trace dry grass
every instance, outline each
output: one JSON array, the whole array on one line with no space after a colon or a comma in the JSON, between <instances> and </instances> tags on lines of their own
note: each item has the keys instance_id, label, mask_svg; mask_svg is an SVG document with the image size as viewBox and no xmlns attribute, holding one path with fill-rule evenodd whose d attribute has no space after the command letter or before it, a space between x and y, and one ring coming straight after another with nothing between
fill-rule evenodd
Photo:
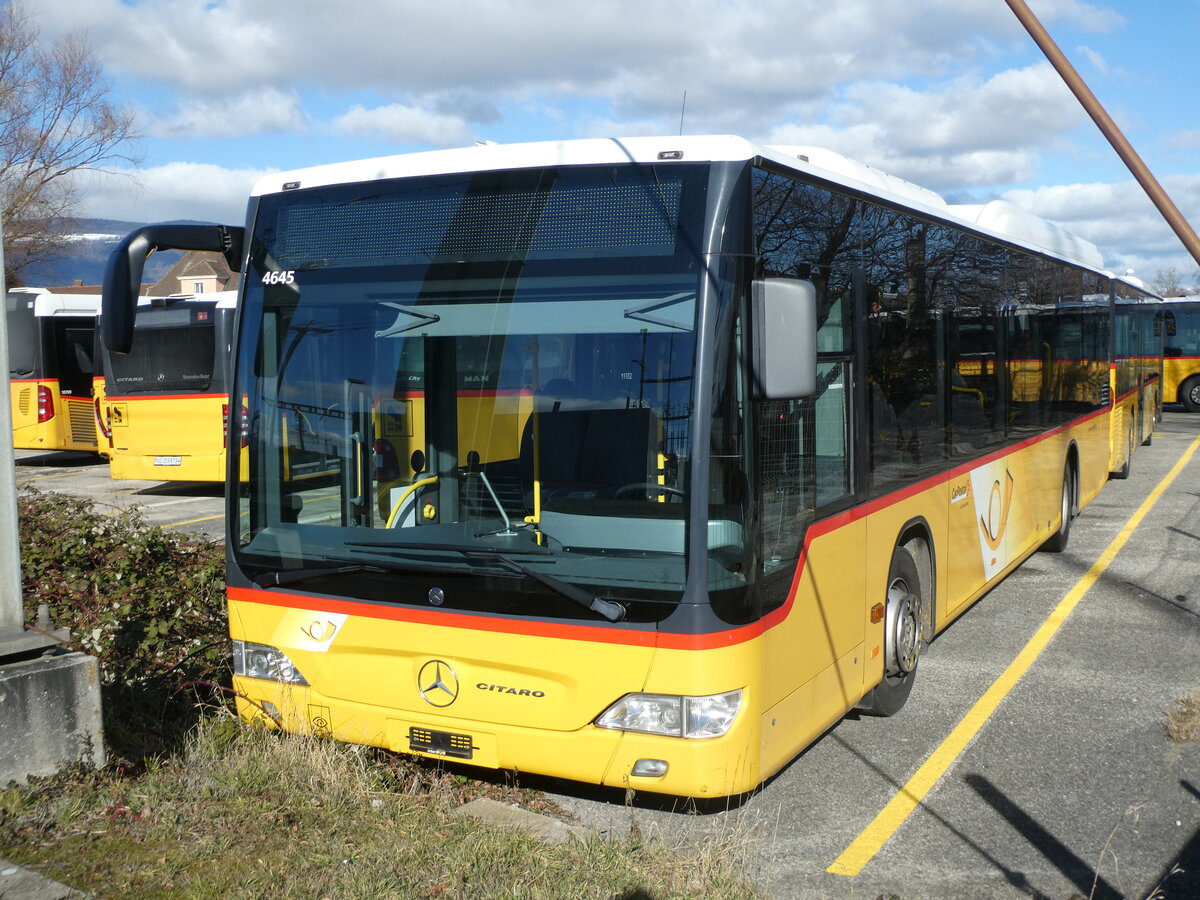
<instances>
[{"instance_id":1,"label":"dry grass","mask_svg":"<svg viewBox=\"0 0 1200 900\"><path fill-rule=\"evenodd\" d=\"M1177 699L1175 705L1166 712L1165 725L1168 737L1175 743L1186 743L1200 740L1200 687L1186 696Z\"/></svg>"},{"instance_id":2,"label":"dry grass","mask_svg":"<svg viewBox=\"0 0 1200 900\"><path fill-rule=\"evenodd\" d=\"M218 717L205 720L193 735L181 757L150 766L134 778L111 772L77 773L25 789L0 791L0 855L110 900L129 898L330 898L617 897L621 898L754 897L757 893L731 867L729 848L716 846L681 855L631 838L545 845L525 835L486 826L453 812L465 801L484 793L537 810L546 803L531 792L473 782L406 758L325 740L277 734Z\"/></svg>"}]
</instances>

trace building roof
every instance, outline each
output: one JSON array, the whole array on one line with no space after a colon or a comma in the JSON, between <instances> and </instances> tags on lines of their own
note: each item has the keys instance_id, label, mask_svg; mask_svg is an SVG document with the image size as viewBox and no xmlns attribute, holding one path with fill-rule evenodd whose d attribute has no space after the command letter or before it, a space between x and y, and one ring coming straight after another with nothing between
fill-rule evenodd
<instances>
[{"instance_id":1,"label":"building roof","mask_svg":"<svg viewBox=\"0 0 1200 900\"><path fill-rule=\"evenodd\" d=\"M143 292L155 296L167 296L181 292L181 279L216 278L221 289L228 290L236 289L239 279L238 274L232 271L225 259L224 255L218 252L202 251L192 251L185 254L159 281Z\"/></svg>"}]
</instances>

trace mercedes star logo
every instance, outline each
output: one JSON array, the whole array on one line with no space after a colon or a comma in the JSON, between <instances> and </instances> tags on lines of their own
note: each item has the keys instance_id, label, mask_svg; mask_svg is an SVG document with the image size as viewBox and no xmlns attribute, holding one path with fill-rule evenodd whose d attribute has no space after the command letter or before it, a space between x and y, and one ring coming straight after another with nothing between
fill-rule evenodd
<instances>
[{"instance_id":1,"label":"mercedes star logo","mask_svg":"<svg viewBox=\"0 0 1200 900\"><path fill-rule=\"evenodd\" d=\"M434 659L425 663L420 670L418 676L418 686L421 696L430 704L436 707L446 707L452 704L457 697L459 689L458 678L453 668L443 660Z\"/></svg>"}]
</instances>

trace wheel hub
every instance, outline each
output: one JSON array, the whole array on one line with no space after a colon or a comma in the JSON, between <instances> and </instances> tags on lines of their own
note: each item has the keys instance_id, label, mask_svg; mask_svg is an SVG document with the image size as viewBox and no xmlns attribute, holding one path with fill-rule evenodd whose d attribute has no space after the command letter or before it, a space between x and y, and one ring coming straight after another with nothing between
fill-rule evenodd
<instances>
[{"instance_id":1,"label":"wheel hub","mask_svg":"<svg viewBox=\"0 0 1200 900\"><path fill-rule=\"evenodd\" d=\"M919 598L908 590L908 586L902 580L898 580L889 587L887 627L885 638L887 674L893 677L910 673L916 666L920 651Z\"/></svg>"}]
</instances>

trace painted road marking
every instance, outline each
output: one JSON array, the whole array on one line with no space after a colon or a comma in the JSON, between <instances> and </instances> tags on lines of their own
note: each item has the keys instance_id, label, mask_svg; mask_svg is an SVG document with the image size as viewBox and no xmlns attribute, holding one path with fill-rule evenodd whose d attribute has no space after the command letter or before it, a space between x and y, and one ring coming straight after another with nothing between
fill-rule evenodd
<instances>
[{"instance_id":1,"label":"painted road marking","mask_svg":"<svg viewBox=\"0 0 1200 900\"><path fill-rule=\"evenodd\" d=\"M76 471L69 471L60 473L45 475L22 477L18 479L19 483L24 483L55 478L67 477L78 474Z\"/></svg>"},{"instance_id":2,"label":"painted road marking","mask_svg":"<svg viewBox=\"0 0 1200 900\"><path fill-rule=\"evenodd\" d=\"M854 877L873 858L935 785L984 725L1001 702L1032 665L1087 592L1110 565L1146 515L1200 447L1200 437L1197 438L1136 511L1090 569L1062 600L1012 662L894 797L827 869L828 873Z\"/></svg>"},{"instance_id":3,"label":"painted road marking","mask_svg":"<svg viewBox=\"0 0 1200 900\"><path fill-rule=\"evenodd\" d=\"M214 515L180 522L172 523L160 526L160 527L165 529L178 527L191 524L224 518L224 514L217 514L219 515Z\"/></svg>"}]
</instances>

